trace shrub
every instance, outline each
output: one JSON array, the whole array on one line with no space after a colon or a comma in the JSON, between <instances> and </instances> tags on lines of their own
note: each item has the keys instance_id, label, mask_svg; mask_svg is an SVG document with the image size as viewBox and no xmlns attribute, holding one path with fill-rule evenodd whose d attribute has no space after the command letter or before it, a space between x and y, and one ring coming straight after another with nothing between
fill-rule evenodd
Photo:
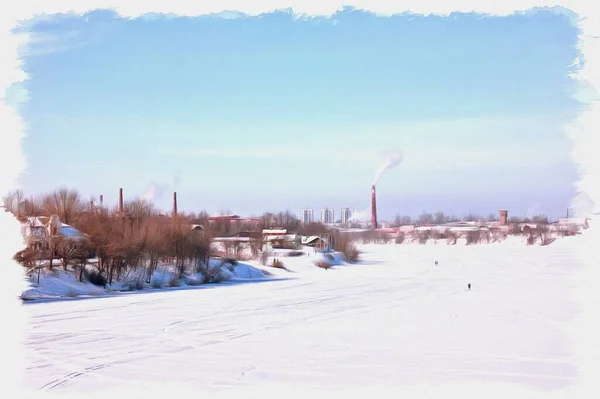
<instances>
[{"instance_id":1,"label":"shrub","mask_svg":"<svg viewBox=\"0 0 600 399\"><path fill-rule=\"evenodd\" d=\"M130 278L126 280L123 284L123 288L128 291L142 290L144 287L144 282L146 278L146 277L145 273L141 273L136 276Z\"/></svg>"},{"instance_id":2,"label":"shrub","mask_svg":"<svg viewBox=\"0 0 600 399\"><path fill-rule=\"evenodd\" d=\"M352 263L359 262L360 254L356 247L355 242L353 238L347 235L338 233L334 236L335 242L335 250L343 254L346 261Z\"/></svg>"},{"instance_id":3,"label":"shrub","mask_svg":"<svg viewBox=\"0 0 600 399\"><path fill-rule=\"evenodd\" d=\"M108 280L107 280L106 276L99 271L95 270L91 271L84 269L84 276L87 281L94 285L99 286L105 288Z\"/></svg>"},{"instance_id":4,"label":"shrub","mask_svg":"<svg viewBox=\"0 0 600 399\"><path fill-rule=\"evenodd\" d=\"M404 243L404 242L406 238L404 233L403 232L399 232L398 235L395 240L396 244L400 244Z\"/></svg>"},{"instance_id":5,"label":"shrub","mask_svg":"<svg viewBox=\"0 0 600 399\"><path fill-rule=\"evenodd\" d=\"M182 283L180 279L174 278L172 278L168 281L167 286L172 288L177 287L181 287Z\"/></svg>"},{"instance_id":6,"label":"shrub","mask_svg":"<svg viewBox=\"0 0 600 399\"><path fill-rule=\"evenodd\" d=\"M153 288L158 289L163 288L165 284L163 275L162 277L156 274L154 274L151 279L150 283Z\"/></svg>"},{"instance_id":7,"label":"shrub","mask_svg":"<svg viewBox=\"0 0 600 399\"><path fill-rule=\"evenodd\" d=\"M284 269L282 270L287 270L283 262L280 260L276 258L273 261L271 266L275 268Z\"/></svg>"},{"instance_id":8,"label":"shrub","mask_svg":"<svg viewBox=\"0 0 600 399\"><path fill-rule=\"evenodd\" d=\"M479 230L475 230L477 231L471 231L467 232L466 239L467 246L468 245L476 244L480 242L481 235Z\"/></svg>"},{"instance_id":9,"label":"shrub","mask_svg":"<svg viewBox=\"0 0 600 399\"><path fill-rule=\"evenodd\" d=\"M447 241L448 245L455 245L457 244L458 236L459 235L454 232L448 232L447 235Z\"/></svg>"},{"instance_id":10,"label":"shrub","mask_svg":"<svg viewBox=\"0 0 600 399\"><path fill-rule=\"evenodd\" d=\"M70 288L66 295L68 297L77 297L78 295L78 294L75 290L71 289Z\"/></svg>"},{"instance_id":11,"label":"shrub","mask_svg":"<svg viewBox=\"0 0 600 399\"><path fill-rule=\"evenodd\" d=\"M542 238L540 244L542 246L546 246L551 244L557 239L553 237L544 237L546 238Z\"/></svg>"},{"instance_id":12,"label":"shrub","mask_svg":"<svg viewBox=\"0 0 600 399\"><path fill-rule=\"evenodd\" d=\"M300 251L292 251L288 253L287 256L292 257L304 256L304 252Z\"/></svg>"},{"instance_id":13,"label":"shrub","mask_svg":"<svg viewBox=\"0 0 600 399\"><path fill-rule=\"evenodd\" d=\"M325 261L322 260L320 261L315 262L315 265L318 267L326 270L332 267L333 266L329 263Z\"/></svg>"},{"instance_id":14,"label":"shrub","mask_svg":"<svg viewBox=\"0 0 600 399\"><path fill-rule=\"evenodd\" d=\"M431 235L431 231L429 230L425 230L417 233L417 237L419 244L423 245L426 244L429 239Z\"/></svg>"}]
</instances>

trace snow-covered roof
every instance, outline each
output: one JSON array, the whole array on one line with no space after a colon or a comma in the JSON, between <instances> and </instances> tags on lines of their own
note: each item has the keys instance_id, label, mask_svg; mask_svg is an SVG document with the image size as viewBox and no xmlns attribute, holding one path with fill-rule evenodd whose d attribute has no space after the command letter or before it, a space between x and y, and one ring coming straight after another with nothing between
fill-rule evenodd
<instances>
[{"instance_id":1,"label":"snow-covered roof","mask_svg":"<svg viewBox=\"0 0 600 399\"><path fill-rule=\"evenodd\" d=\"M215 237L213 240L213 241L218 242L248 242L253 238L249 237Z\"/></svg>"},{"instance_id":2,"label":"snow-covered roof","mask_svg":"<svg viewBox=\"0 0 600 399\"><path fill-rule=\"evenodd\" d=\"M279 235L283 235L287 233L287 230L285 229L263 229L262 232L262 234Z\"/></svg>"},{"instance_id":3,"label":"snow-covered roof","mask_svg":"<svg viewBox=\"0 0 600 399\"><path fill-rule=\"evenodd\" d=\"M304 244L309 244L318 240L322 239L321 237L317 236L310 236L306 237L302 237L301 239L301 243Z\"/></svg>"},{"instance_id":4,"label":"snow-covered roof","mask_svg":"<svg viewBox=\"0 0 600 399\"><path fill-rule=\"evenodd\" d=\"M63 223L59 230L59 234L66 237L70 237L74 238L86 236L82 232L69 225Z\"/></svg>"}]
</instances>

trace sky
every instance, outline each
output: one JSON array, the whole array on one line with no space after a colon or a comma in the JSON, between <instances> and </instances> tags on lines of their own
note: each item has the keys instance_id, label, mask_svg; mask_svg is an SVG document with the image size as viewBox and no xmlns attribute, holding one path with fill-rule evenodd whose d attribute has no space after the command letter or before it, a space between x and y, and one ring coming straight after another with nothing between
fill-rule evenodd
<instances>
[{"instance_id":1,"label":"sky","mask_svg":"<svg viewBox=\"0 0 600 399\"><path fill-rule=\"evenodd\" d=\"M578 31L567 14L544 10L506 17L485 17L474 14L426 17L406 14L386 18L348 8L329 18L298 18L286 11L251 17L231 13L193 18L151 15L132 20L122 19L106 9L79 16L57 15L26 21L15 33L29 36L29 44L20 49L29 80L10 89L6 100L17 106L27 123L27 136L23 143L29 169L19 181L25 193L44 193L61 186L77 189L86 198L103 194L106 204L116 204L119 187L127 199L145 196L167 211L176 190L179 210L248 215L287 209L299 215L302 208L336 208L350 207L359 210L369 208L372 179L387 151L401 149L404 162L382 176L376 187L379 218L439 211L460 216L472 211L486 215L506 207L511 217L543 213L553 218L565 216L578 174L569 157L571 143L563 129L583 107L573 98L575 84L568 76L579 53L576 48Z\"/></svg>"}]
</instances>

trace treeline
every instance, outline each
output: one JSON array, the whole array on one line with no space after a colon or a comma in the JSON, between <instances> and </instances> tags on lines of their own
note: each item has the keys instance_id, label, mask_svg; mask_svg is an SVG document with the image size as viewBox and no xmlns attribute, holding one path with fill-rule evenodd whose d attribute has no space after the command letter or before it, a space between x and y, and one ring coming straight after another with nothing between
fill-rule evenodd
<instances>
[{"instance_id":1,"label":"treeline","mask_svg":"<svg viewBox=\"0 0 600 399\"><path fill-rule=\"evenodd\" d=\"M484 221L489 222L499 220L499 215L492 213L485 216L475 213L468 213L461 218L459 218L453 215L447 215L443 212L427 213L429 212L422 212L417 218L413 218L410 216L396 215L391 224L393 227L397 227L411 225L421 226L428 225L438 225L462 221L472 222L475 221ZM508 218L507 222L510 224L526 223L543 224L548 224L550 219L545 215L541 214L531 217L517 217L513 216Z\"/></svg>"},{"instance_id":2,"label":"treeline","mask_svg":"<svg viewBox=\"0 0 600 399\"><path fill-rule=\"evenodd\" d=\"M52 269L54 260L59 260L65 271L70 265L78 271L79 279L83 278L88 260L97 256L99 273L110 283L133 270L145 269L148 283L159 262L175 264L181 274L187 269L201 273L207 270L211 242L214 237L227 236L243 231L257 231L277 227L308 235L317 235L329 231L321 224L302 225L297 217L289 211L267 213L252 218L259 222L232 222L225 220L209 221L209 216L205 211L185 213L180 211L176 216L163 214L157 210L151 202L140 199L125 201L122 212L115 206L110 208L101 206L92 198L86 199L77 190L61 188L45 194L26 196L22 190L13 191L3 198L6 209L15 215L20 221L25 222L30 217L49 217L56 215L61 222L70 225L86 235L76 240L64 237L56 233L45 239L43 244L30 246L15 257L22 264L31 267L40 265ZM253 252L256 256L262 248L253 248Z\"/></svg>"}]
</instances>

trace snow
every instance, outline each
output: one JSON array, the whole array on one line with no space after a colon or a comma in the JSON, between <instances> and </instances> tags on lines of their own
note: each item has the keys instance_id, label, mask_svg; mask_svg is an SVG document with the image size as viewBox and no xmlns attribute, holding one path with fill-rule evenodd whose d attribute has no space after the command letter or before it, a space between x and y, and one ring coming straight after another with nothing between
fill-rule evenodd
<instances>
[{"instance_id":1,"label":"snow","mask_svg":"<svg viewBox=\"0 0 600 399\"><path fill-rule=\"evenodd\" d=\"M98 286L86 281L85 278L80 282L77 275L71 270L67 272L62 270L58 261L54 261L54 269L50 271L41 268L31 274L30 281L32 286L24 291L21 297L28 301L68 299L121 295L168 289L170 290L199 288L204 280L201 273L182 276L177 285L170 285L171 281L176 280L176 275L173 265L161 264L150 278L150 282L146 284L146 278L142 269L124 276L118 281L113 281L113 285L107 285L106 287ZM221 268L221 273L224 281L235 281L240 282L248 280L263 279L267 277L259 268L243 263L235 265L226 265ZM220 267L220 260L211 260L211 267ZM133 289L139 280L142 285L142 290ZM95 269L93 264L86 267L89 272ZM38 280L38 270L40 275Z\"/></svg>"},{"instance_id":2,"label":"snow","mask_svg":"<svg viewBox=\"0 0 600 399\"><path fill-rule=\"evenodd\" d=\"M301 256L291 256L283 250L274 250L270 259L281 259L288 270L262 266L254 262L242 262L228 272L236 276L230 282L193 289L154 290L150 295L123 295L80 301L33 302L24 307L31 320L31 332L27 338L30 367L26 374L26 386L59 392L81 393L144 382L150 378L156 382L192 385L212 392L237 388L250 389L273 383L295 386L341 388L383 385L444 384L466 382L517 385L547 393L568 389L578 378L578 370L572 355L572 343L566 338L565 327L577 310L570 300L570 277L581 265L573 244L582 237L567 237L549 246L527 246L517 240L485 245L360 245L362 260L359 264L345 264L340 254L332 253L337 266L324 271L313 264L327 255L306 248ZM267 269L274 276L261 279L259 268Z\"/></svg>"}]
</instances>

